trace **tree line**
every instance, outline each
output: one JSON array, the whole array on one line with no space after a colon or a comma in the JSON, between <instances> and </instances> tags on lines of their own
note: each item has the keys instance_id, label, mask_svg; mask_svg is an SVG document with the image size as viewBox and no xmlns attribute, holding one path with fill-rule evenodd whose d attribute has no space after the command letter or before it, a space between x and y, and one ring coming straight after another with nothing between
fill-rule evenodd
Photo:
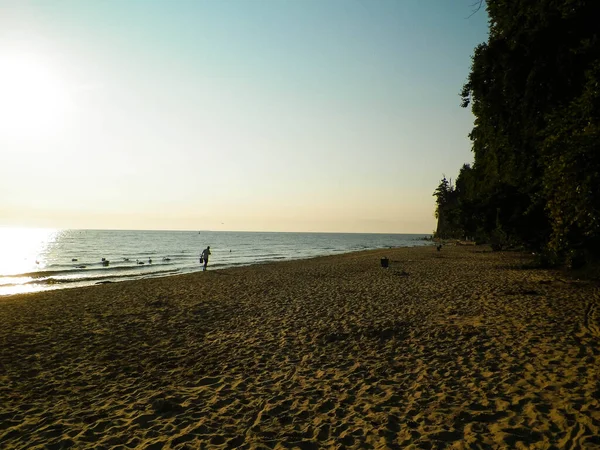
<instances>
[{"instance_id":1,"label":"tree line","mask_svg":"<svg viewBox=\"0 0 600 450\"><path fill-rule=\"evenodd\" d=\"M442 238L470 238L501 248L512 245L528 247L542 252L549 261L558 263L583 258L588 260L600 256L600 28L600 1L596 0L510 0L487 0L486 7L489 18L489 39L475 48L470 73L461 93L462 107L471 107L475 120L470 136L475 163L463 165L454 184L444 177L435 191L437 224L436 236Z\"/></svg>"}]
</instances>

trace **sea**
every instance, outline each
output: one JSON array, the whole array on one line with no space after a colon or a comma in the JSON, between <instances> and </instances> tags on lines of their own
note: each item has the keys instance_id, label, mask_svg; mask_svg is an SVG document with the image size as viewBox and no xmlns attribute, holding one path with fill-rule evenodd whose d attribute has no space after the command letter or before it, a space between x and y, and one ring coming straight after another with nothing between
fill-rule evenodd
<instances>
[{"instance_id":1,"label":"sea","mask_svg":"<svg viewBox=\"0 0 600 450\"><path fill-rule=\"evenodd\" d=\"M337 254L370 249L432 245L428 235L412 234L316 233L296 232L171 231L48 229L18 228L0 228L0 296L131 280L144 278L169 276L202 270L198 255L209 245L212 254L209 260L208 270L218 270L232 267Z\"/></svg>"}]
</instances>

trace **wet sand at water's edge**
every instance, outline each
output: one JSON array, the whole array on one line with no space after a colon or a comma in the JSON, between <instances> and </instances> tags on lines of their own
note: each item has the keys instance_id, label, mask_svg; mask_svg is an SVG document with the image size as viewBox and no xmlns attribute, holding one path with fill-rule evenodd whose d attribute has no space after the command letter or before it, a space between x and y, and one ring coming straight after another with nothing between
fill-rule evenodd
<instances>
[{"instance_id":1,"label":"wet sand at water's edge","mask_svg":"<svg viewBox=\"0 0 600 450\"><path fill-rule=\"evenodd\" d=\"M493 253L482 247L426 247L370 251L312 259L208 272L0 298L0 448L120 448L176 449L215 448L600 448L600 290L595 283L567 279L556 271L522 269L529 257L516 253ZM382 269L379 258L388 256L391 267Z\"/></svg>"}]
</instances>

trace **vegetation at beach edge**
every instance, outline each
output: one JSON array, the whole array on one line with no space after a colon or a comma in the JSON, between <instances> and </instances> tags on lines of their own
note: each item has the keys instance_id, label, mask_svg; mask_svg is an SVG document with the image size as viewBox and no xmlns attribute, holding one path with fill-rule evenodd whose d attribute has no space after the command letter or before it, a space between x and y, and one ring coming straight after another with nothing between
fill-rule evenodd
<instances>
[{"instance_id":1,"label":"vegetation at beach edge","mask_svg":"<svg viewBox=\"0 0 600 450\"><path fill-rule=\"evenodd\" d=\"M516 246L534 250L548 265L565 264L577 268L600 259L600 35L597 20L600 15L600 3L595 0L542 0L538 2L488 0L485 5L489 18L489 39L475 48L470 73L461 93L462 107L471 107L475 120L470 136L475 163L463 165L454 183L444 176L433 194L436 198L437 238L469 238L491 244L495 250Z\"/></svg>"}]
</instances>

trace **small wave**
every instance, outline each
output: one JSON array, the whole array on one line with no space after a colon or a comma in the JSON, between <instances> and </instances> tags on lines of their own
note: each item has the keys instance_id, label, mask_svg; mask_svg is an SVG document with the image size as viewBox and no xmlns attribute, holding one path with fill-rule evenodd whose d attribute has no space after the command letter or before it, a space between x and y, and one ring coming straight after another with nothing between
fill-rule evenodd
<instances>
[{"instance_id":1,"label":"small wave","mask_svg":"<svg viewBox=\"0 0 600 450\"><path fill-rule=\"evenodd\" d=\"M7 283L2 286L37 284L45 285L79 283L83 283L113 279L116 280L120 280L133 279L142 277L166 275L171 274L176 274L180 272L180 269L167 269L165 270L161 270L148 273L139 273L139 272L124 274L110 274L94 276L71 277L65 278L57 278L53 276L41 279L33 279L24 283Z\"/></svg>"},{"instance_id":2,"label":"small wave","mask_svg":"<svg viewBox=\"0 0 600 450\"><path fill-rule=\"evenodd\" d=\"M37 279L41 278L80 274L84 272L89 273L123 272L133 270L142 270L146 271L166 266L171 266L175 264L171 261L162 261L158 260L150 264L138 264L134 261L130 261L128 265L121 262L117 262L107 266L102 266L101 264L89 265L84 265L62 270L42 270L10 275L10 277L28 277Z\"/></svg>"},{"instance_id":3,"label":"small wave","mask_svg":"<svg viewBox=\"0 0 600 450\"><path fill-rule=\"evenodd\" d=\"M209 269L219 269L233 267L247 266L253 264L252 262L244 261L238 261L238 262L216 263L212 264L211 262L209 265ZM199 266L198 270L202 270L201 269L202 266Z\"/></svg>"},{"instance_id":4,"label":"small wave","mask_svg":"<svg viewBox=\"0 0 600 450\"><path fill-rule=\"evenodd\" d=\"M250 258L254 258L256 259L260 258L269 257L270 258L274 256L279 256L283 254L277 253L257 253L248 255Z\"/></svg>"}]
</instances>

